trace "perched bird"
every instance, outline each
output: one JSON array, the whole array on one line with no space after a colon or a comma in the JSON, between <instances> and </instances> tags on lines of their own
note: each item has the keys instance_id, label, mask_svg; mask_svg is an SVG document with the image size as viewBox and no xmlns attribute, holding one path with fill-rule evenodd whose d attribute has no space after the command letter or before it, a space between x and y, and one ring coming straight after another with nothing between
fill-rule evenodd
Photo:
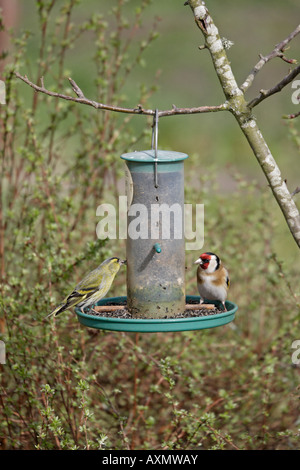
<instances>
[{"instance_id":1,"label":"perched bird","mask_svg":"<svg viewBox=\"0 0 300 470\"><path fill-rule=\"evenodd\" d=\"M204 299L211 300L216 300L221 302L226 312L225 302L230 282L228 272L217 255L211 252L207 252L200 255L200 257L193 264L199 264L197 271L197 285L199 293L201 297L201 303L203 303Z\"/></svg>"},{"instance_id":2,"label":"perched bird","mask_svg":"<svg viewBox=\"0 0 300 470\"><path fill-rule=\"evenodd\" d=\"M106 295L111 286L115 276L119 270L121 265L127 264L126 260L121 260L115 256L106 260L95 269L86 275L70 294L66 297L64 301L53 310L47 317L56 316L66 310L76 306L80 307L82 312L84 308L89 306L93 307L98 301Z\"/></svg>"}]
</instances>

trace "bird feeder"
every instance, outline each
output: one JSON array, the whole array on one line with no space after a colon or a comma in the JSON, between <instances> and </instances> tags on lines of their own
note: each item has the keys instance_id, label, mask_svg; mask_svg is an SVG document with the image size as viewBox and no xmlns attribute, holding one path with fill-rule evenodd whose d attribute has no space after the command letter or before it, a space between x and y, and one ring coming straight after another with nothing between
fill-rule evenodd
<instances>
[{"instance_id":1,"label":"bird feeder","mask_svg":"<svg viewBox=\"0 0 300 470\"><path fill-rule=\"evenodd\" d=\"M126 174L129 181L127 195L130 205L128 211L127 223L128 227L127 242L127 301L128 308L134 318L152 317L156 318L171 317L184 311L185 305L185 265L184 214L184 161L188 156L180 152L146 150L138 152L124 154L120 157L125 160L127 169ZM139 234L136 230L139 225Z\"/></svg>"},{"instance_id":2,"label":"bird feeder","mask_svg":"<svg viewBox=\"0 0 300 470\"><path fill-rule=\"evenodd\" d=\"M154 120L151 149L121 154L125 164L127 202L127 235L126 248L127 270L127 297L102 299L97 305L106 305L125 302L132 318L111 318L82 313L79 309L75 309L81 324L95 328L122 331L149 332L195 330L223 325L233 320L237 307L234 303L226 301L227 311L211 315L186 318L179 318L185 310L187 301L200 302L200 296L185 296L185 250L184 227L184 162L189 156L180 152L157 150L158 119L156 111Z\"/></svg>"}]
</instances>

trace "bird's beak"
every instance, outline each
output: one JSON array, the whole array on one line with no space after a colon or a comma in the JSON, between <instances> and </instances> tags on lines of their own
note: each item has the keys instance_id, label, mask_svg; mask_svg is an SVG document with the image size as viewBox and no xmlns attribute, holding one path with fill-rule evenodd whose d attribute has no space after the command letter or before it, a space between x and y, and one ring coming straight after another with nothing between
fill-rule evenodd
<instances>
[{"instance_id":1,"label":"bird's beak","mask_svg":"<svg viewBox=\"0 0 300 470\"><path fill-rule=\"evenodd\" d=\"M200 264L200 266L203 262L201 258L199 258L193 263L196 264Z\"/></svg>"},{"instance_id":2,"label":"bird's beak","mask_svg":"<svg viewBox=\"0 0 300 470\"><path fill-rule=\"evenodd\" d=\"M120 260L120 265L124 265L122 264L127 265L127 260Z\"/></svg>"}]
</instances>

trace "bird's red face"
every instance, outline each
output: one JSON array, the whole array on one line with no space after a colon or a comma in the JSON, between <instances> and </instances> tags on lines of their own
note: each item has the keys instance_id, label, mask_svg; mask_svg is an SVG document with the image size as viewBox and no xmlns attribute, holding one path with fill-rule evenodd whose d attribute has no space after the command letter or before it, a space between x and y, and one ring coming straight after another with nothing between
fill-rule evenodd
<instances>
[{"instance_id":1,"label":"bird's red face","mask_svg":"<svg viewBox=\"0 0 300 470\"><path fill-rule=\"evenodd\" d=\"M206 253L204 253L200 255L199 259L195 261L195 264L199 264L202 269L206 270L208 267L211 259L211 255Z\"/></svg>"}]
</instances>

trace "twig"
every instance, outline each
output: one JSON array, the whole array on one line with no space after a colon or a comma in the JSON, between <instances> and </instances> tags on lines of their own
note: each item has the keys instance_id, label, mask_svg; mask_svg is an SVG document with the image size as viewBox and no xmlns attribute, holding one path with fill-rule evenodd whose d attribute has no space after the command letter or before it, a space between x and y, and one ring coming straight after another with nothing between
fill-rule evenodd
<instances>
[{"instance_id":1,"label":"twig","mask_svg":"<svg viewBox=\"0 0 300 470\"><path fill-rule=\"evenodd\" d=\"M83 99L85 98L83 93L81 89L79 87L75 82L75 81L70 78L69 77L69 81L71 85L73 90L79 98L83 98Z\"/></svg>"},{"instance_id":2,"label":"twig","mask_svg":"<svg viewBox=\"0 0 300 470\"><path fill-rule=\"evenodd\" d=\"M139 382L138 371L138 365L139 363L137 354L135 354L134 378L133 391L133 401L132 414L132 418L133 422L136 418L137 412L137 402L138 386ZM130 450L135 450L136 433L137 429L136 427L133 427L131 441L130 446ZM138 347L139 333L135 333L135 351L136 351Z\"/></svg>"},{"instance_id":3,"label":"twig","mask_svg":"<svg viewBox=\"0 0 300 470\"><path fill-rule=\"evenodd\" d=\"M207 304L201 303L203 304L186 304L185 309L194 311L192 310L208 309L212 310L215 309L215 305L213 304Z\"/></svg>"},{"instance_id":4,"label":"twig","mask_svg":"<svg viewBox=\"0 0 300 470\"><path fill-rule=\"evenodd\" d=\"M149 115L153 116L156 110L149 109L145 109L139 104L134 108L127 108L100 103L86 98L83 92L73 79L68 78L73 90L78 98L67 95L51 91L45 88L43 82L39 86L30 81L27 76L23 76L16 72L16 77L20 79L31 87L36 91L54 97L77 103L88 105L98 109L130 114ZM192 114L214 112L221 111L229 109L228 104L226 103L216 106L204 106L189 108L179 108L173 104L172 110L167 110L159 111L158 115L161 117L184 114Z\"/></svg>"},{"instance_id":5,"label":"twig","mask_svg":"<svg viewBox=\"0 0 300 470\"><path fill-rule=\"evenodd\" d=\"M120 432L122 436L125 447L126 445L127 450L130 450L129 444L124 428L123 424L122 417L118 409L113 403L109 396L105 390L105 389L96 379L94 382L100 389L104 397L112 411L113 414L117 417L118 417L120 429Z\"/></svg>"},{"instance_id":6,"label":"twig","mask_svg":"<svg viewBox=\"0 0 300 470\"><path fill-rule=\"evenodd\" d=\"M294 291L291 284L287 278L284 272L283 266L283 262L278 260L276 253L273 253L271 257L274 261L278 268L279 274L284 280L289 291L292 296L296 302L296 306L299 307L299 303L298 296ZM300 192L300 188L296 188L299 189Z\"/></svg>"},{"instance_id":7,"label":"twig","mask_svg":"<svg viewBox=\"0 0 300 470\"><path fill-rule=\"evenodd\" d=\"M95 310L97 312L112 312L120 310L125 310L127 307L123 305L109 305L111 306L105 305L101 305L103 306L96 306L92 309Z\"/></svg>"},{"instance_id":8,"label":"twig","mask_svg":"<svg viewBox=\"0 0 300 470\"><path fill-rule=\"evenodd\" d=\"M291 63L295 63L294 59L287 59L283 53L287 45L300 31L300 25L298 25L296 29L285 39L276 45L274 49L271 53L266 56L259 55L260 60L254 67L244 82L241 86L240 89L244 92L251 86L257 73L262 69L264 65L272 59L276 57L280 58L286 62Z\"/></svg>"},{"instance_id":9,"label":"twig","mask_svg":"<svg viewBox=\"0 0 300 470\"><path fill-rule=\"evenodd\" d=\"M300 193L300 188L298 185L296 188L291 194L292 198L294 196L298 193ZM298 113L299 115L300 113L300 112Z\"/></svg>"},{"instance_id":10,"label":"twig","mask_svg":"<svg viewBox=\"0 0 300 470\"><path fill-rule=\"evenodd\" d=\"M205 422L205 424L211 431L215 436L218 440L218 436L220 438L228 444L232 446L235 450L240 450L240 448L235 445L230 439L225 436L219 431L213 428L209 423Z\"/></svg>"},{"instance_id":11,"label":"twig","mask_svg":"<svg viewBox=\"0 0 300 470\"><path fill-rule=\"evenodd\" d=\"M260 95L249 102L248 105L249 108L252 108L259 104L262 101L272 95L278 92L279 92L295 78L300 72L300 65L295 68L278 83L273 87L268 90L260 90Z\"/></svg>"},{"instance_id":12,"label":"twig","mask_svg":"<svg viewBox=\"0 0 300 470\"><path fill-rule=\"evenodd\" d=\"M200 29L205 39L205 43L209 49L214 67L227 101L230 110L234 115L252 150L270 186L274 196L284 216L288 226L298 247L300 247L300 213L283 179L279 168L257 124L251 108L267 97L283 88L288 83L299 73L300 67L296 68L285 77L277 86L261 95L249 104L245 99L243 90L239 88L232 70L231 65L226 52L217 28L205 4L204 0L187 0L186 2L191 8L193 12L196 24ZM291 38L298 34L298 27L292 34ZM283 48L283 44L279 47Z\"/></svg>"}]
</instances>

